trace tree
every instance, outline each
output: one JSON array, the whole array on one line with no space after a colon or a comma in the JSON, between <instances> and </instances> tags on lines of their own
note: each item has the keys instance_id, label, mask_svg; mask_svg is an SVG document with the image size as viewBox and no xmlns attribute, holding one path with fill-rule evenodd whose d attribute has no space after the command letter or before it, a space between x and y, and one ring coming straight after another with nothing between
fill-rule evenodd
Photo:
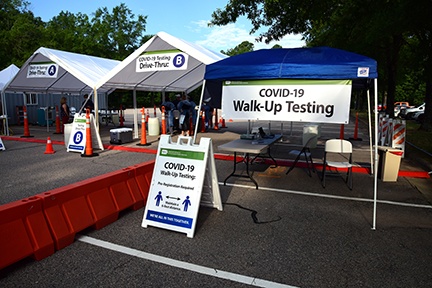
<instances>
[{"instance_id":1,"label":"tree","mask_svg":"<svg viewBox=\"0 0 432 288\"><path fill-rule=\"evenodd\" d=\"M135 21L135 16L129 8L123 3L118 6L114 7L111 14L106 7L97 9L91 21L92 25L89 36L93 41L93 45L94 49L99 51L105 55L99 55L106 58L123 60L125 58L139 47L144 36L143 33L145 31L146 27L147 16L139 15Z\"/></svg>"},{"instance_id":2,"label":"tree","mask_svg":"<svg viewBox=\"0 0 432 288\"><path fill-rule=\"evenodd\" d=\"M91 28L88 16L80 13L75 14L68 12L61 11L59 15L54 17L47 23L45 32L46 34L46 46L55 49L78 53L85 54L93 54L91 49L93 40L89 37L88 32Z\"/></svg>"},{"instance_id":3,"label":"tree","mask_svg":"<svg viewBox=\"0 0 432 288\"><path fill-rule=\"evenodd\" d=\"M393 114L393 106L398 80L403 78L399 64L401 53L409 38L415 36L420 39L422 50L419 56L423 59L420 66L425 70L426 96L426 103L431 102L432 86L428 89L428 83L431 76L427 71L431 70L431 41L431 35L432 29L430 13L432 9L432 1L422 0L414 5L409 0L382 1L366 0L351 0L343 1L329 0L325 1L275 0L271 1L261 0L230 0L223 10L218 8L212 15L211 25L224 25L235 22L240 16L246 16L252 23L251 35L261 28L267 29L259 35L258 40L268 43L274 40L278 40L289 33L302 34L309 46L325 45L345 49L372 57L378 61L380 88L381 94L387 94L387 113ZM432 113L432 107L425 112L426 123L423 128L431 126L430 118Z\"/></svg>"},{"instance_id":4,"label":"tree","mask_svg":"<svg viewBox=\"0 0 432 288\"><path fill-rule=\"evenodd\" d=\"M244 53L253 51L254 47L254 44L247 41L243 41L242 43L231 49L229 49L226 51L221 50L221 53L226 54L224 55L232 56Z\"/></svg>"},{"instance_id":5,"label":"tree","mask_svg":"<svg viewBox=\"0 0 432 288\"><path fill-rule=\"evenodd\" d=\"M4 0L0 2L0 54L8 57L0 57L0 67L5 67L11 64L15 64L20 67L28 57L37 49L40 38L44 28L44 22L38 17L34 17L33 13L27 10L28 2L17 0Z\"/></svg>"}]
</instances>

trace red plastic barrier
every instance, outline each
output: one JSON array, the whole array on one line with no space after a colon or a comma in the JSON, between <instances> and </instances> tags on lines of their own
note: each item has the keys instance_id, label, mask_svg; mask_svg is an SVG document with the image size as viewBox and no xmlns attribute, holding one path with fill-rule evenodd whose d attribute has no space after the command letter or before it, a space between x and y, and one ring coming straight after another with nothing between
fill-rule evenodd
<instances>
[{"instance_id":1,"label":"red plastic barrier","mask_svg":"<svg viewBox=\"0 0 432 288\"><path fill-rule=\"evenodd\" d=\"M150 186L154 168L155 164L155 160L151 160L142 164L133 166L135 170L135 179L138 185L140 191L143 198L144 204L146 203L148 196Z\"/></svg>"},{"instance_id":2,"label":"red plastic barrier","mask_svg":"<svg viewBox=\"0 0 432 288\"><path fill-rule=\"evenodd\" d=\"M99 229L117 220L120 211L128 208L139 209L145 205L147 198L155 162L154 160L142 164L126 168L45 192L28 199L14 202L0 206L0 269L29 256L33 256L37 260L44 258L73 243L76 233L90 227Z\"/></svg>"},{"instance_id":3,"label":"red plastic barrier","mask_svg":"<svg viewBox=\"0 0 432 288\"><path fill-rule=\"evenodd\" d=\"M139 201L143 201L141 196L137 188L132 184L131 188L135 191L131 191L128 184L135 175L133 170L129 168L125 168L120 171L115 172L115 175L110 176L109 180L113 182L110 185L110 191L119 212L135 205L135 204L140 205Z\"/></svg>"},{"instance_id":4,"label":"red plastic barrier","mask_svg":"<svg viewBox=\"0 0 432 288\"><path fill-rule=\"evenodd\" d=\"M95 224L95 222L88 204L86 198L88 191L77 183L36 195L42 199L45 216L53 237L56 249L59 250L73 243L74 239L76 233Z\"/></svg>"},{"instance_id":5,"label":"red plastic barrier","mask_svg":"<svg viewBox=\"0 0 432 288\"><path fill-rule=\"evenodd\" d=\"M119 211L112 196L110 189L110 186L115 183L115 179L112 177L116 175L116 172L112 172L106 174L82 181L78 183L86 194L86 199L93 217L94 221L94 225L95 229L100 229L113 222L118 219Z\"/></svg>"},{"instance_id":6,"label":"red plastic barrier","mask_svg":"<svg viewBox=\"0 0 432 288\"><path fill-rule=\"evenodd\" d=\"M34 196L30 198L1 205L0 209L0 269L12 264L31 255L35 260L40 260L53 254L54 252L54 243L42 211L42 201Z\"/></svg>"}]
</instances>

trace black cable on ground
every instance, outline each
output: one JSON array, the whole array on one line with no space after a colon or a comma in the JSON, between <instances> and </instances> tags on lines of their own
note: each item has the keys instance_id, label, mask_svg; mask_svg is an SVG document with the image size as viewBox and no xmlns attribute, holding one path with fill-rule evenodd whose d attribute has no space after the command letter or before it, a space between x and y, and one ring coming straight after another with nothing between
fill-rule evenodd
<instances>
[{"instance_id":1,"label":"black cable on ground","mask_svg":"<svg viewBox=\"0 0 432 288\"><path fill-rule=\"evenodd\" d=\"M257 211L244 207L236 203L222 203L226 205L231 205L236 206L240 208L251 212L251 216L255 224L265 224L280 221L282 218L279 216L275 219L267 221L259 221L257 217Z\"/></svg>"}]
</instances>

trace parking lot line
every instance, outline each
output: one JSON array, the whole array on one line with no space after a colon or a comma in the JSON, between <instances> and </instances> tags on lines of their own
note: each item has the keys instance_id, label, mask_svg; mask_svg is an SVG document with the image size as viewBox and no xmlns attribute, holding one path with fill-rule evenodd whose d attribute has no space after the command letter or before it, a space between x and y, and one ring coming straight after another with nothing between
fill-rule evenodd
<instances>
[{"instance_id":1,"label":"parking lot line","mask_svg":"<svg viewBox=\"0 0 432 288\"><path fill-rule=\"evenodd\" d=\"M109 242L101 240L91 237L82 235L78 235L76 238L78 241L114 251L135 257L182 269L206 275L232 281L246 284L258 287L275 287L292 288L297 287L265 280L225 271L194 264L165 257L160 256Z\"/></svg>"},{"instance_id":2,"label":"parking lot line","mask_svg":"<svg viewBox=\"0 0 432 288\"><path fill-rule=\"evenodd\" d=\"M292 194L317 197L344 200L363 202L368 202L373 203L373 199L355 197L341 196L335 195L323 194L312 192L307 192L282 189L277 188L265 187L260 186L258 190L264 190L276 192ZM432 209L432 205L417 204L400 202L385 200L377 200L377 203L393 205L398 206L402 206L414 208ZM229 186L242 188L255 189L255 186L250 185L234 184L228 183L225 185ZM219 182L219 185L223 186L224 184L223 182Z\"/></svg>"}]
</instances>

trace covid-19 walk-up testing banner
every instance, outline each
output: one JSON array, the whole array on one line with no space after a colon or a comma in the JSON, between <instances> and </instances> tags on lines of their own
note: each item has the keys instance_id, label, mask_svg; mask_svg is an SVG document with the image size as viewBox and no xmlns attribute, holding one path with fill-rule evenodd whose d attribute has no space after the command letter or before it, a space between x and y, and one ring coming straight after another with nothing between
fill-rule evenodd
<instances>
[{"instance_id":1,"label":"covid-19 walk-up testing banner","mask_svg":"<svg viewBox=\"0 0 432 288\"><path fill-rule=\"evenodd\" d=\"M222 117L229 119L249 119L306 122L314 122L348 124L349 118L352 80L309 80L279 79L277 80L224 81L222 97Z\"/></svg>"}]
</instances>

